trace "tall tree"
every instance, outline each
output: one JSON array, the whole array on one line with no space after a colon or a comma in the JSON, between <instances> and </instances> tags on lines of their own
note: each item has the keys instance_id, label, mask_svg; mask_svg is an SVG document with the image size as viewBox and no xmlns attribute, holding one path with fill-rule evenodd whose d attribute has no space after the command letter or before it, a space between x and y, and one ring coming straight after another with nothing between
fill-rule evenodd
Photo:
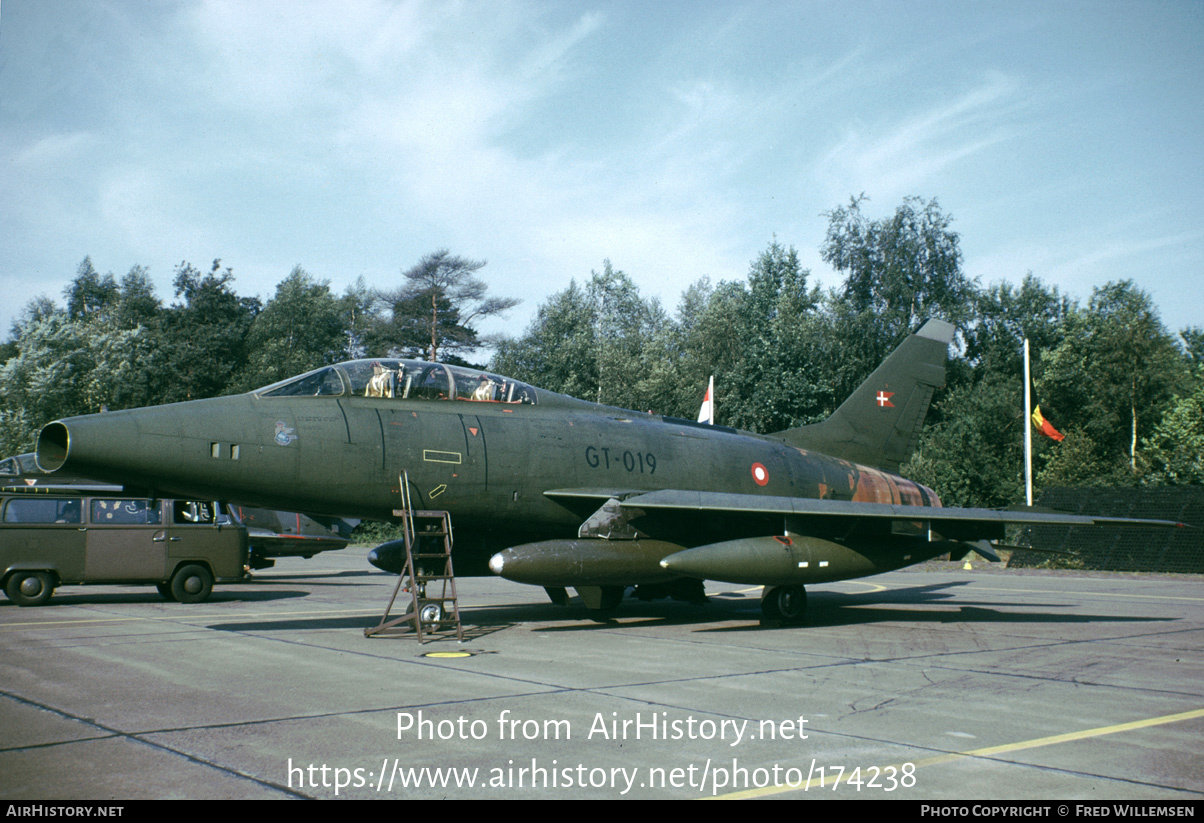
<instances>
[{"instance_id":1,"label":"tall tree","mask_svg":"<svg viewBox=\"0 0 1204 823\"><path fill-rule=\"evenodd\" d=\"M1075 304L1055 287L1048 287L1029 271L1018 288L1007 282L1000 282L976 294L973 307L974 319L965 329L965 358L982 372L997 371L1019 377L1023 372L1023 341L1028 338L1031 350L1038 354L1055 349L1062 342L1065 320Z\"/></svg>"},{"instance_id":2,"label":"tall tree","mask_svg":"<svg viewBox=\"0 0 1204 823\"><path fill-rule=\"evenodd\" d=\"M750 264L748 287L739 294L735 332L740 342L738 359L716 378L716 397L728 397L719 407L718 417L726 423L750 430L766 432L786 429L808 421L825 406L830 390L829 376L819 354L822 345L815 310L820 298L817 290L807 288L808 271L801 267L795 248L782 246L776 239Z\"/></svg>"},{"instance_id":3,"label":"tall tree","mask_svg":"<svg viewBox=\"0 0 1204 823\"><path fill-rule=\"evenodd\" d=\"M1081 428L1110 460L1125 455L1135 481L1138 470L1138 445L1141 434L1151 432L1175 391L1185 383L1187 365L1173 337L1167 332L1148 294L1136 287L1130 280L1097 286L1087 307L1068 314L1064 340L1056 349L1043 355L1044 377L1041 386L1043 393L1056 398L1065 426Z\"/></svg>"},{"instance_id":4,"label":"tall tree","mask_svg":"<svg viewBox=\"0 0 1204 823\"><path fill-rule=\"evenodd\" d=\"M902 469L903 474L935 489L946 505L990 507L1006 506L1022 501L1024 493L1023 450L1025 420L1022 407L1023 383L1021 376L991 370L980 381L963 383L938 395L931 424L925 427L914 455Z\"/></svg>"},{"instance_id":5,"label":"tall tree","mask_svg":"<svg viewBox=\"0 0 1204 823\"><path fill-rule=\"evenodd\" d=\"M380 298L387 306L391 318L382 333L399 349L420 349L428 360L438 360L441 349L447 358L479 348L478 332L473 325L477 320L502 313L518 304L519 299L489 296L487 283L475 274L487 263L453 255L446 248L425 256L402 274L404 282L398 289L380 293Z\"/></svg>"},{"instance_id":6,"label":"tall tree","mask_svg":"<svg viewBox=\"0 0 1204 823\"><path fill-rule=\"evenodd\" d=\"M138 326L149 327L157 326L161 319L162 305L156 293L148 271L144 266L134 265L122 279L114 311L114 322L120 328L132 329Z\"/></svg>"},{"instance_id":7,"label":"tall tree","mask_svg":"<svg viewBox=\"0 0 1204 823\"><path fill-rule=\"evenodd\" d=\"M117 302L120 292L112 273L102 276L97 273L89 255L79 265L76 276L64 292L67 303L67 313L70 319L75 320L86 319L108 310Z\"/></svg>"},{"instance_id":8,"label":"tall tree","mask_svg":"<svg viewBox=\"0 0 1204 823\"><path fill-rule=\"evenodd\" d=\"M176 298L183 298L183 302L174 304L164 314L163 342L168 371L162 397L168 402L217 396L229 390L233 377L245 367L247 356L247 336L261 305L258 298L240 298L233 289L233 272L230 267L222 268L220 259L215 259L209 271L203 273L185 261L177 266L174 281Z\"/></svg>"},{"instance_id":9,"label":"tall tree","mask_svg":"<svg viewBox=\"0 0 1204 823\"><path fill-rule=\"evenodd\" d=\"M363 277L359 276L355 282L347 286L340 300L344 340L343 345L344 356L348 359L356 359L364 357L370 344L373 327L379 320L373 309L377 301L376 293L368 287Z\"/></svg>"},{"instance_id":10,"label":"tall tree","mask_svg":"<svg viewBox=\"0 0 1204 823\"><path fill-rule=\"evenodd\" d=\"M942 212L936 199L926 201L917 197L907 197L890 218L873 221L864 216L861 208L865 195L851 199L849 205L826 213L829 223L821 254L823 259L847 277L840 295L854 314L876 317L883 339L892 347L924 320L937 316L961 326L970 315L974 284L963 274L959 235L951 229L952 217Z\"/></svg>"},{"instance_id":11,"label":"tall tree","mask_svg":"<svg viewBox=\"0 0 1204 823\"><path fill-rule=\"evenodd\" d=\"M235 383L235 389L250 390L344 358L346 342L343 303L331 294L328 281L315 281L301 266L296 266L288 276L278 284L275 295L255 317L247 336L247 365L242 375Z\"/></svg>"},{"instance_id":12,"label":"tall tree","mask_svg":"<svg viewBox=\"0 0 1204 823\"><path fill-rule=\"evenodd\" d=\"M16 330L17 354L0 367L0 447L5 455L32 449L39 427L56 418L150 404L157 399L152 393L157 372L161 370L153 339L138 329L118 329L108 318L72 319L60 308L48 314L40 309L23 317Z\"/></svg>"},{"instance_id":13,"label":"tall tree","mask_svg":"<svg viewBox=\"0 0 1204 823\"><path fill-rule=\"evenodd\" d=\"M668 321L657 300L645 300L630 277L605 260L602 272L593 272L583 288L574 281L565 290L552 296L541 308L523 337L500 342L492 365L494 369L551 390L602 403L640 410L652 408L649 392L657 393L656 384L645 381L648 352L657 344L658 332Z\"/></svg>"},{"instance_id":14,"label":"tall tree","mask_svg":"<svg viewBox=\"0 0 1204 823\"><path fill-rule=\"evenodd\" d=\"M1155 428L1151 436L1143 443L1149 462L1149 469L1145 478L1147 483L1161 483L1204 485L1204 385L1189 395L1177 398Z\"/></svg>"}]
</instances>

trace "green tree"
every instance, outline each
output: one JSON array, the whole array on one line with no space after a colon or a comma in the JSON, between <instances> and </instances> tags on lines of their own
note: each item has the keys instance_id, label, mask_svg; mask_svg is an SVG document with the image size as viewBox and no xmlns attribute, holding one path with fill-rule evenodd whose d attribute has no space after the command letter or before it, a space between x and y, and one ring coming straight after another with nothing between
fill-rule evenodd
<instances>
[{"instance_id":1,"label":"green tree","mask_svg":"<svg viewBox=\"0 0 1204 823\"><path fill-rule=\"evenodd\" d=\"M1095 289L1087 307L1068 313L1063 342L1051 352L1043 353L1044 377L1039 386L1043 397L1055 398L1060 414L1059 426L1081 429L1095 445L1104 460L1128 460L1131 483L1139 469L1138 442L1143 433L1152 432L1173 394L1186 381L1186 363L1174 339L1166 330L1148 294L1129 281L1109 283Z\"/></svg>"},{"instance_id":2,"label":"green tree","mask_svg":"<svg viewBox=\"0 0 1204 823\"><path fill-rule=\"evenodd\" d=\"M328 281L316 281L297 265L288 276L278 284L275 295L255 317L247 336L247 363L242 375L234 384L235 389L250 390L343 359L347 341L345 330L344 304L330 293Z\"/></svg>"},{"instance_id":3,"label":"green tree","mask_svg":"<svg viewBox=\"0 0 1204 823\"><path fill-rule=\"evenodd\" d=\"M716 395L727 399L718 405L717 418L731 425L760 432L777 431L811 421L830 401L831 385L822 355L825 347L816 310L820 298L817 290L807 288L808 271L801 267L795 248L782 246L775 240L751 263L747 288L737 300L735 332L739 341L739 355L716 380Z\"/></svg>"},{"instance_id":4,"label":"green tree","mask_svg":"<svg viewBox=\"0 0 1204 823\"><path fill-rule=\"evenodd\" d=\"M1040 352L1053 350L1060 343L1065 316L1073 308L1070 301L1029 273L1018 288L1008 283L998 283L975 294L973 317L964 328L964 353L952 357L947 370L946 389L937 394L912 464L904 467L904 472L937 490L946 502L955 505L988 506L1010 505L1022 501L1024 489L1023 341L1029 338L1033 355L1034 374L1040 377ZM1042 438L1034 439L1035 465L1040 466L1047 452L1062 449L1062 445ZM1041 400L1046 413L1061 419L1043 394Z\"/></svg>"},{"instance_id":5,"label":"green tree","mask_svg":"<svg viewBox=\"0 0 1204 823\"><path fill-rule=\"evenodd\" d=\"M936 490L946 505L961 506L998 507L1022 502L1024 498L1024 444L1023 383L1019 376L993 370L978 382L967 382L944 393L936 403L936 422L924 428L915 455L902 468L901 473Z\"/></svg>"},{"instance_id":6,"label":"green tree","mask_svg":"<svg viewBox=\"0 0 1204 823\"><path fill-rule=\"evenodd\" d=\"M120 292L112 273L102 276L97 273L89 256L79 264L76 276L68 287L64 291L64 296L67 301L67 313L70 319L75 320L87 319L109 310L117 302Z\"/></svg>"},{"instance_id":7,"label":"green tree","mask_svg":"<svg viewBox=\"0 0 1204 823\"><path fill-rule=\"evenodd\" d=\"M595 402L642 410L651 408L661 380L648 381L644 366L651 362L660 330L668 321L657 300L644 300L630 277L605 260L602 273L594 272L583 288L574 281L565 290L552 296L539 310L535 319L521 338L500 342L492 364L494 369L539 386Z\"/></svg>"},{"instance_id":8,"label":"green tree","mask_svg":"<svg viewBox=\"0 0 1204 823\"><path fill-rule=\"evenodd\" d=\"M595 399L599 384L594 357L593 333L594 307L583 288L573 279L567 288L553 295L538 308L536 316L522 336L499 341L490 368L550 390L585 399Z\"/></svg>"},{"instance_id":9,"label":"green tree","mask_svg":"<svg viewBox=\"0 0 1204 823\"><path fill-rule=\"evenodd\" d=\"M1075 305L1068 297L1061 295L1056 287L1048 287L1029 271L1018 288L1007 282L1001 282L976 293L973 305L974 318L964 330L965 358L981 372L1000 372L1016 376L1023 375L1023 342L1028 338L1035 363L1041 352L1052 351L1063 341L1065 320Z\"/></svg>"},{"instance_id":10,"label":"green tree","mask_svg":"<svg viewBox=\"0 0 1204 823\"><path fill-rule=\"evenodd\" d=\"M400 288L378 294L390 314L378 335L379 341L391 343L393 348L402 352L419 351L429 360L438 360L441 350L445 359L476 350L480 344L474 322L506 311L519 303L519 299L489 296L487 283L475 274L487 263L452 255L446 248L425 256L402 274L404 282Z\"/></svg>"},{"instance_id":11,"label":"green tree","mask_svg":"<svg viewBox=\"0 0 1204 823\"><path fill-rule=\"evenodd\" d=\"M380 320L374 309L377 300L376 293L368 287L362 276L346 288L340 300L340 308L343 319L343 352L346 359L356 359L364 357L368 350L373 328Z\"/></svg>"},{"instance_id":12,"label":"green tree","mask_svg":"<svg viewBox=\"0 0 1204 823\"><path fill-rule=\"evenodd\" d=\"M61 417L145 405L155 400L149 392L157 364L153 341L139 329L117 329L106 318L72 319L61 309L48 314L39 309L20 320L14 337L19 352L0 368L0 447L5 455L31 450L41 425Z\"/></svg>"},{"instance_id":13,"label":"green tree","mask_svg":"<svg viewBox=\"0 0 1204 823\"><path fill-rule=\"evenodd\" d=\"M1145 479L1147 483L1160 484L1204 484L1204 385L1200 385L1193 393L1176 399L1156 427L1150 437L1142 442L1149 464Z\"/></svg>"},{"instance_id":14,"label":"green tree","mask_svg":"<svg viewBox=\"0 0 1204 823\"><path fill-rule=\"evenodd\" d=\"M821 254L823 259L847 277L839 296L848 308L847 314L874 319L881 330L878 337L887 343L884 354L928 318L939 317L960 326L969 318L975 285L963 274L959 235L950 229L952 218L942 212L936 199L906 198L891 218L873 221L862 215L861 204L867 200L864 195L850 199L849 205L826 212L829 222Z\"/></svg>"},{"instance_id":15,"label":"green tree","mask_svg":"<svg viewBox=\"0 0 1204 823\"><path fill-rule=\"evenodd\" d=\"M1181 329L1180 334L1188 361L1197 371L1197 377L1202 376L1199 369L1204 363L1204 329L1195 326Z\"/></svg>"},{"instance_id":16,"label":"green tree","mask_svg":"<svg viewBox=\"0 0 1204 823\"><path fill-rule=\"evenodd\" d=\"M156 294L148 270L144 267L135 264L121 280L118 296L113 311L114 324L119 328L130 329L141 326L148 329L156 329L161 321L162 305Z\"/></svg>"},{"instance_id":17,"label":"green tree","mask_svg":"<svg viewBox=\"0 0 1204 823\"><path fill-rule=\"evenodd\" d=\"M232 288L233 272L229 267L223 269L218 258L207 273L201 272L185 261L177 266L174 281L176 298L183 298L183 302L174 304L163 313L162 342L165 366L160 394L164 402L171 402L217 396L229 390L235 376L245 368L247 357L247 338L252 324L260 309L258 298L240 298Z\"/></svg>"}]
</instances>

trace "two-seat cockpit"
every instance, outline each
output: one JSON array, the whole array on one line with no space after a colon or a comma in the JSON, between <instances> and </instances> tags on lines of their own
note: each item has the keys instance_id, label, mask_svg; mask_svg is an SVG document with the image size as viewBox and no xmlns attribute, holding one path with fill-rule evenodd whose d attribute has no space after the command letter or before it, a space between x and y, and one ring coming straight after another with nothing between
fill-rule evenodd
<instances>
[{"instance_id":1,"label":"two-seat cockpit","mask_svg":"<svg viewBox=\"0 0 1204 823\"><path fill-rule=\"evenodd\" d=\"M329 366L258 389L255 394L263 398L317 396L335 397L342 396L414 400L454 400L516 404L533 404L537 402L535 390L529 385L509 378L471 368L431 362L385 358L348 361Z\"/></svg>"}]
</instances>

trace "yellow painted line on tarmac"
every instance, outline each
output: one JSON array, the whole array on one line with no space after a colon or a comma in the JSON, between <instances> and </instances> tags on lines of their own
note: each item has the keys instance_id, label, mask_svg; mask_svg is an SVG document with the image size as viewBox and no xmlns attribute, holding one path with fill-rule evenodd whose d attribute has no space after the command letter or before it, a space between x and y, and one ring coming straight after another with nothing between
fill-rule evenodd
<instances>
[{"instance_id":1,"label":"yellow painted line on tarmac","mask_svg":"<svg viewBox=\"0 0 1204 823\"><path fill-rule=\"evenodd\" d=\"M962 757L977 756L988 756L1015 751L1037 748L1076 740L1092 738L1117 733L1204 717L1204 708L1195 710L1080 731L1061 734L1015 743L983 748L960 753L944 755L917 762L916 766L948 762Z\"/></svg>"},{"instance_id":2,"label":"yellow painted line on tarmac","mask_svg":"<svg viewBox=\"0 0 1204 823\"><path fill-rule=\"evenodd\" d=\"M310 616L351 616L355 615L370 616L379 614L379 610L309 610L307 611L275 612L260 612L225 614L215 614L195 613L179 615L147 616L119 616L83 619L74 619L24 622L0 626L0 631L17 630L30 627L61 627L101 623L111 623L145 621L172 621L176 622L203 621L209 622L252 618Z\"/></svg>"},{"instance_id":3,"label":"yellow painted line on tarmac","mask_svg":"<svg viewBox=\"0 0 1204 823\"><path fill-rule=\"evenodd\" d=\"M973 757L986 757L1129 731L1204 717L1204 708L1179 713L1095 728L967 751L949 753L911 762L916 769ZM846 782L850 773L847 767L838 780L825 780L822 786L818 780L813 778L797 786L770 786L718 795L708 799L725 800L751 799L810 789L833 790L841 782ZM894 769L895 779L899 778L904 763L878 768L880 783L888 769Z\"/></svg>"},{"instance_id":4,"label":"yellow painted line on tarmac","mask_svg":"<svg viewBox=\"0 0 1204 823\"><path fill-rule=\"evenodd\" d=\"M865 586L869 592L878 592L887 591L888 587L879 584L866 582L859 580L845 580L841 581L835 581L836 584L843 584ZM728 592L735 594L743 594L756 592L762 590L765 586L755 586L745 589L738 590L734 592ZM814 585L829 585L827 584L811 584Z\"/></svg>"},{"instance_id":5,"label":"yellow painted line on tarmac","mask_svg":"<svg viewBox=\"0 0 1204 823\"><path fill-rule=\"evenodd\" d=\"M856 580L837 581L843 584L867 586L870 592L877 592L888 591L887 587L879 584L865 582Z\"/></svg>"}]
</instances>

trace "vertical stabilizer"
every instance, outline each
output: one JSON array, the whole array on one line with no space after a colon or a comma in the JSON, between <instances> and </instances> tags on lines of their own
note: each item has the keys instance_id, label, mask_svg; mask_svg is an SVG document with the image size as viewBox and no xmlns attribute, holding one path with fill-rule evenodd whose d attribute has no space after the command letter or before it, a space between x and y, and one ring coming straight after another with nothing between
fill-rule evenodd
<instances>
[{"instance_id":1,"label":"vertical stabilizer","mask_svg":"<svg viewBox=\"0 0 1204 823\"><path fill-rule=\"evenodd\" d=\"M854 462L894 471L907 460L914 449L934 391L944 385L947 352L955 330L953 325L938 319L930 319L915 333L906 338L829 418L821 423L775 433L793 445Z\"/></svg>"}]
</instances>

